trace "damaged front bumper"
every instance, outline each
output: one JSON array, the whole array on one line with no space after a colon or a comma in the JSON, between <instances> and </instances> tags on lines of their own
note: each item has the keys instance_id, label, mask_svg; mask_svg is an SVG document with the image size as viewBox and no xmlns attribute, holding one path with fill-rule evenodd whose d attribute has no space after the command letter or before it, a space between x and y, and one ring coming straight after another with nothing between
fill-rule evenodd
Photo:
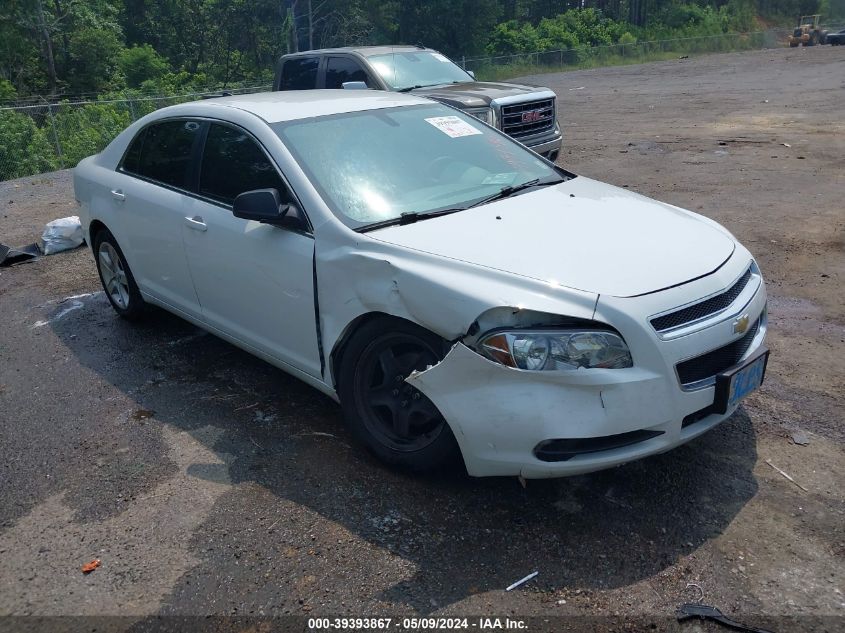
<instances>
[{"instance_id":1,"label":"damaged front bumper","mask_svg":"<svg viewBox=\"0 0 845 633\"><path fill-rule=\"evenodd\" d=\"M596 316L618 325L634 356L634 367L622 369L596 369L569 371L522 371L488 360L459 341L439 364L409 376L406 380L433 401L449 424L461 449L470 476L521 476L525 478L546 478L574 475L608 468L675 448L709 430L733 414L736 406L720 413L715 404L716 387L712 382L688 388L681 384L674 367L692 355L716 349L732 338L733 315L725 314L713 323L705 323L697 331L669 340L640 325L642 319L632 316L630 309L636 302L634 313L653 314L654 295L638 299L611 299L600 301ZM761 352L765 336L765 290L761 282L749 302L741 297L740 312L761 323L740 363Z\"/></svg>"},{"instance_id":2,"label":"damaged front bumper","mask_svg":"<svg viewBox=\"0 0 845 633\"><path fill-rule=\"evenodd\" d=\"M720 415L711 415L684 428L682 424L686 416L707 406L706 395L685 412L676 410L665 377L636 367L622 370L592 370L588 372L524 372L493 363L458 342L439 365L411 375L407 380L433 401L449 423L461 449L468 473L473 476L521 476L525 478L548 478L579 474L604 469L668 450L700 435L728 417L733 411ZM575 454L563 461L546 461L558 450L552 441L582 439L580 451L577 444L567 444Z\"/></svg>"}]
</instances>

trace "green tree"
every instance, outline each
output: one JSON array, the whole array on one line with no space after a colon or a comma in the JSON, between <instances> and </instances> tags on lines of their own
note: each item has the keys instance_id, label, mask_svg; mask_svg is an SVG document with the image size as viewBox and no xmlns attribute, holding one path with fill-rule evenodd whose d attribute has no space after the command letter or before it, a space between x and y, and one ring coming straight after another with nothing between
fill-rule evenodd
<instances>
[{"instance_id":1,"label":"green tree","mask_svg":"<svg viewBox=\"0 0 845 633\"><path fill-rule=\"evenodd\" d=\"M85 28L73 33L70 42L70 66L67 79L71 92L76 93L102 92L114 87L117 79L118 59L123 46L117 33L110 29L92 28Z\"/></svg>"},{"instance_id":2,"label":"green tree","mask_svg":"<svg viewBox=\"0 0 845 633\"><path fill-rule=\"evenodd\" d=\"M154 81L159 79L169 71L169 66L166 60L162 57L147 43L122 50L118 55L117 64L125 79L127 85L131 88L137 88L144 82L150 80Z\"/></svg>"}]
</instances>

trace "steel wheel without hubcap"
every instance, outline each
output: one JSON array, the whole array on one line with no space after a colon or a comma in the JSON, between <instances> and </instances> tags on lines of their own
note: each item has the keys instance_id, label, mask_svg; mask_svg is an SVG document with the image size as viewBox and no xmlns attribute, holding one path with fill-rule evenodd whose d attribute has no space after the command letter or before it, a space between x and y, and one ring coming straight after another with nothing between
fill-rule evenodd
<instances>
[{"instance_id":1,"label":"steel wheel without hubcap","mask_svg":"<svg viewBox=\"0 0 845 633\"><path fill-rule=\"evenodd\" d=\"M119 307L125 310L129 308L130 294L129 285L126 273L122 264L121 259L114 247L108 242L104 241L100 245L98 252L98 258L103 285L113 302Z\"/></svg>"},{"instance_id":2,"label":"steel wheel without hubcap","mask_svg":"<svg viewBox=\"0 0 845 633\"><path fill-rule=\"evenodd\" d=\"M434 349L418 337L403 333L391 333L381 337L367 346L362 355L361 362L356 371L354 388L356 404L360 417L367 430L378 442L395 451L406 452L418 451L432 444L443 431L445 420L431 401L423 394L404 380L415 370L420 371L438 362L440 358Z\"/></svg>"}]
</instances>

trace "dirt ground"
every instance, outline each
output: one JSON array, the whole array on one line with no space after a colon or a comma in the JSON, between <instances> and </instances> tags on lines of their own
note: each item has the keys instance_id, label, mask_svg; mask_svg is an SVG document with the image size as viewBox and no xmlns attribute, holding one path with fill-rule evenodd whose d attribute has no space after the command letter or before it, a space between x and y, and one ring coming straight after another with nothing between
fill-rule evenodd
<instances>
[{"instance_id":1,"label":"dirt ground","mask_svg":"<svg viewBox=\"0 0 845 633\"><path fill-rule=\"evenodd\" d=\"M726 225L757 257L768 283L772 355L765 384L731 419L704 436L672 452L606 472L555 481L474 480L459 472L419 479L385 469L356 444L343 426L339 407L318 392L175 317L157 311L141 326L116 319L99 289L92 257L84 248L0 271L0 616L122 616L115 619L0 617L0 630L188 630L306 630L305 619L252 620L250 616L393 616L395 626L403 616L470 616L469 629L490 630L478 616L523 619L531 630L636 631L711 631L716 625L674 622L677 605L702 600L741 621L777 631L845 631L845 210L845 47L819 47L742 53L527 78L555 89L565 138L562 166L704 214ZM68 171L0 183L0 242L19 246L36 240L45 221L75 212ZM535 570L538 577L510 593L503 588ZM242 619L175 619L171 616L246 616ZM103 564L86 576L79 567L97 557Z\"/></svg>"}]
</instances>

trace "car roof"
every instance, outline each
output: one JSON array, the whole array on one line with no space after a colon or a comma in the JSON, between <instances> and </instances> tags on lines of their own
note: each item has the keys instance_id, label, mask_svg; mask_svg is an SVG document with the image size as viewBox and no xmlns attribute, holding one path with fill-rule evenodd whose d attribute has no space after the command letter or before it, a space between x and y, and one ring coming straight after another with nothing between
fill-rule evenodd
<instances>
[{"instance_id":1,"label":"car roof","mask_svg":"<svg viewBox=\"0 0 845 633\"><path fill-rule=\"evenodd\" d=\"M365 56L369 56L393 53L398 52L438 52L433 49L421 46L407 45L373 45L371 46L353 46L311 50L285 55L284 58L332 53L358 53Z\"/></svg>"},{"instance_id":2,"label":"car roof","mask_svg":"<svg viewBox=\"0 0 845 633\"><path fill-rule=\"evenodd\" d=\"M332 89L327 90L278 91L213 98L176 105L159 111L167 116L197 116L200 110L208 111L208 107L233 108L252 113L268 123L273 123L315 117L326 115L415 105L432 104L430 100L416 96L385 91Z\"/></svg>"}]
</instances>

